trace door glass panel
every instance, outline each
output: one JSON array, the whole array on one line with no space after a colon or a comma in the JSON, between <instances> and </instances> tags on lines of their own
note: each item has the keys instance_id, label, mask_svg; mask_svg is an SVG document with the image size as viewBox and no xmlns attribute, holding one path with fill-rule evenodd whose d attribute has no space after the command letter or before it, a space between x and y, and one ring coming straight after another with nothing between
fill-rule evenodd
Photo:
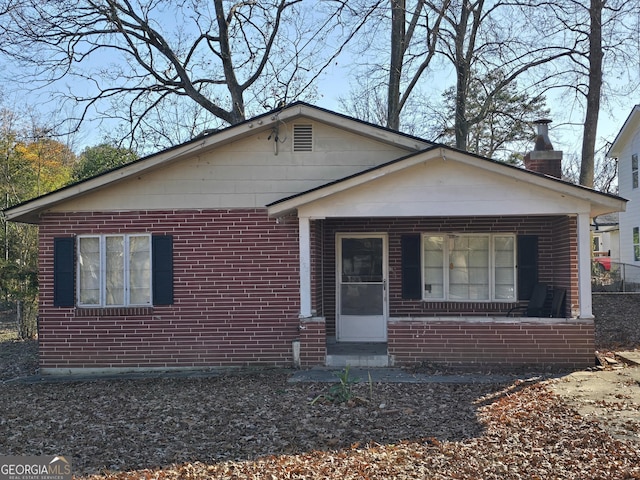
<instances>
[{"instance_id":1,"label":"door glass panel","mask_svg":"<svg viewBox=\"0 0 640 480\"><path fill-rule=\"evenodd\" d=\"M383 278L383 243L381 238L347 238L342 240L342 264L341 280L344 283L361 282L382 282Z\"/></svg>"},{"instance_id":2,"label":"door glass panel","mask_svg":"<svg viewBox=\"0 0 640 480\"><path fill-rule=\"evenodd\" d=\"M343 284L341 287L341 315L380 315L383 311L383 290L381 284Z\"/></svg>"}]
</instances>

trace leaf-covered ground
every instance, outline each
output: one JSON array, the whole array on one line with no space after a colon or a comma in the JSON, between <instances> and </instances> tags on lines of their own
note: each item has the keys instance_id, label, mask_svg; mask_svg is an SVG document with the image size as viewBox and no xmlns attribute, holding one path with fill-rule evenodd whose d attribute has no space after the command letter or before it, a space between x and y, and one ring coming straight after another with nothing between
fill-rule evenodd
<instances>
[{"instance_id":1,"label":"leaf-covered ground","mask_svg":"<svg viewBox=\"0 0 640 480\"><path fill-rule=\"evenodd\" d=\"M366 479L640 479L640 449L637 442L615 440L594 418L580 416L572 403L552 392L546 383L516 381L503 384L356 384L352 402L337 404L313 400L329 390L326 384L289 384L287 371L246 372L219 376L192 378L154 378L53 383L24 383L10 380L34 374L35 343L0 337L0 455L61 454L72 458L76 478L87 479L286 479Z\"/></svg>"},{"instance_id":2,"label":"leaf-covered ground","mask_svg":"<svg viewBox=\"0 0 640 480\"><path fill-rule=\"evenodd\" d=\"M375 384L360 383L355 387L358 398L349 404L311 403L328 386L316 384L289 384L287 373L275 371L229 375L212 378L139 379L64 383L30 384L11 383L0 386L0 453L16 455L60 454L72 457L75 472L81 478L173 478L177 479L196 478L418 478L511 479L524 478L619 479L640 478L640 454L636 445L615 440L595 422L585 420L542 384L519 382L507 385Z\"/></svg>"}]
</instances>

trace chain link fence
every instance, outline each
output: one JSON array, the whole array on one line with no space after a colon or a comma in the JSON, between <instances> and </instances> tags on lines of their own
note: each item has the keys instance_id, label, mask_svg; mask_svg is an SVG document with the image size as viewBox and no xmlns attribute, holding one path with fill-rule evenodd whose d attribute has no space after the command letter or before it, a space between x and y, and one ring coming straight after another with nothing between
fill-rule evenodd
<instances>
[{"instance_id":1,"label":"chain link fence","mask_svg":"<svg viewBox=\"0 0 640 480\"><path fill-rule=\"evenodd\" d=\"M592 292L640 292L640 267L628 264L613 262L605 264L598 262L592 262Z\"/></svg>"},{"instance_id":2,"label":"chain link fence","mask_svg":"<svg viewBox=\"0 0 640 480\"><path fill-rule=\"evenodd\" d=\"M23 340L33 339L37 337L38 331L38 307L36 303L20 301L17 302L5 303L2 307L0 314L4 330L14 330L17 338Z\"/></svg>"}]
</instances>

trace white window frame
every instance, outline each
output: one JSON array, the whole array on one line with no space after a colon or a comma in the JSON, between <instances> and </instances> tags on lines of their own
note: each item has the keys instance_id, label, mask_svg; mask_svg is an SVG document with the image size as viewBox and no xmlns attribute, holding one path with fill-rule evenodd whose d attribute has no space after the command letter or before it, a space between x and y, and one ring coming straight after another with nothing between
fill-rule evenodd
<instances>
[{"instance_id":1,"label":"white window frame","mask_svg":"<svg viewBox=\"0 0 640 480\"><path fill-rule=\"evenodd\" d=\"M638 155L639 154L635 153L631 156L632 185L632 189L637 189L639 185L639 180L638 159Z\"/></svg>"},{"instance_id":2,"label":"white window frame","mask_svg":"<svg viewBox=\"0 0 640 480\"><path fill-rule=\"evenodd\" d=\"M517 273L516 269L517 257L517 239L515 234L505 233L479 233L457 234L434 232L426 232L421 234L421 262L422 296L423 301L471 302L483 303L496 302L512 303L516 301L518 297L517 288ZM470 298L464 299L454 298L450 298L450 253L452 240L456 237L486 237L489 241L488 263L487 267L488 271L488 298L484 299L476 299ZM443 237L443 261L442 266L443 288L443 295L439 297L427 296L427 288L425 276L426 260L426 256L424 253L426 237ZM507 237L512 239L513 243L513 257L512 261L513 269L513 296L509 298L496 298L496 238Z\"/></svg>"},{"instance_id":3,"label":"white window frame","mask_svg":"<svg viewBox=\"0 0 640 480\"><path fill-rule=\"evenodd\" d=\"M77 282L76 293L77 305L80 307L103 307L112 308L132 306L149 306L153 305L152 273L151 269L152 261L152 239L150 234L137 234L114 234L92 235L79 235L77 238L77 255L78 261L76 267ZM148 281L149 301L146 303L131 303L130 266L130 239L134 238L145 237L148 239L149 251L149 264L150 272ZM82 239L92 239L98 239L99 245L99 303L82 303L81 289L82 285L81 278L81 249ZM106 284L106 271L107 261L106 254L107 250L106 245L108 238L123 238L124 259L123 272L124 280L124 293L123 297L124 301L122 304L107 304L106 297L107 293Z\"/></svg>"}]
</instances>

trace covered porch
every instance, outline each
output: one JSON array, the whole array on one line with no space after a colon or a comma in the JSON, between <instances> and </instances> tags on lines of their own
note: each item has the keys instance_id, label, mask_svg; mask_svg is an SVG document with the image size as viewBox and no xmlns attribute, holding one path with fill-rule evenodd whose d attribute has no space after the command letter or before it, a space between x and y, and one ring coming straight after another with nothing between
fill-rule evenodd
<instances>
[{"instance_id":1,"label":"covered porch","mask_svg":"<svg viewBox=\"0 0 640 480\"><path fill-rule=\"evenodd\" d=\"M296 214L299 227L300 265L300 341L302 366L323 365L333 362L342 345L368 343L386 365L403 365L423 362L453 364L527 364L581 367L592 364L594 348L590 277L590 216L599 211L624 207L621 200L554 179L463 153L442 148L420 153L269 206L271 216ZM565 290L564 303L554 316L507 316L516 307L528 305L535 284Z\"/></svg>"},{"instance_id":2,"label":"covered porch","mask_svg":"<svg viewBox=\"0 0 640 480\"><path fill-rule=\"evenodd\" d=\"M422 362L456 364L528 364L574 362L585 362L593 356L593 320L590 302L585 306L579 302L580 288L578 264L569 260L577 257L577 216L543 216L520 219L513 217L474 217L402 217L317 219L309 221L309 304L311 309L301 320L301 353L302 363L335 366L387 366L413 364ZM535 285L543 285L547 291L541 316L527 316L526 308ZM565 295L559 310L551 316L553 288L563 290ZM431 251L433 238L444 240L449 258L441 259L443 251ZM470 240L492 248L473 253ZM434 266L428 255L440 262ZM467 251L461 256L460 245ZM306 352L313 355L305 359Z\"/></svg>"}]
</instances>

